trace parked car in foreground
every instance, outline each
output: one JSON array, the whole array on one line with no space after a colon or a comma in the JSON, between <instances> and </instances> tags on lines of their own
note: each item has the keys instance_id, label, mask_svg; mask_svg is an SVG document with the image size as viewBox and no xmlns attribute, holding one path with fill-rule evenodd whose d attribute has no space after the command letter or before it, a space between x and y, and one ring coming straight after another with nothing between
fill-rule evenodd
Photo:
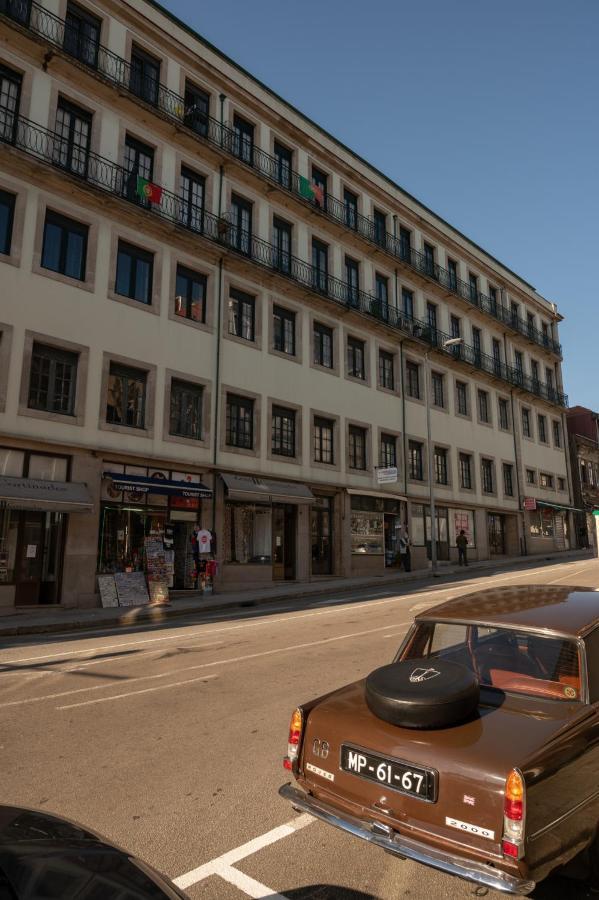
<instances>
[{"instance_id":1,"label":"parked car in foreground","mask_svg":"<svg viewBox=\"0 0 599 900\"><path fill-rule=\"evenodd\" d=\"M283 785L279 792L298 809L395 854L491 888L514 894L529 894L540 880L587 848L596 863L599 814L599 594L584 588L523 586L482 591L443 603L417 616L392 663L355 682L297 708L292 716L285 767L293 772L297 783Z\"/></svg>"},{"instance_id":2,"label":"parked car in foreground","mask_svg":"<svg viewBox=\"0 0 599 900\"><path fill-rule=\"evenodd\" d=\"M53 897L62 900L108 900L178 900L187 897L165 877L148 865L84 827L59 817L42 812L9 806L0 806L0 900L48 900Z\"/></svg>"}]
</instances>

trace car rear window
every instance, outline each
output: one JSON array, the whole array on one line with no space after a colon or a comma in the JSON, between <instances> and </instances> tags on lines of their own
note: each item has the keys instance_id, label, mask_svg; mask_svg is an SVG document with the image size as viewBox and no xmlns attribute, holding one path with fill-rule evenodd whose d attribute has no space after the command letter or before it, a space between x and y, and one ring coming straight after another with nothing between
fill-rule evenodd
<instances>
[{"instance_id":1,"label":"car rear window","mask_svg":"<svg viewBox=\"0 0 599 900\"><path fill-rule=\"evenodd\" d=\"M533 695L570 702L581 698L581 689L578 647L575 640L539 635L512 629L438 622L419 624L402 655L402 659L442 658L461 663L473 671L478 677L480 684L511 692Z\"/></svg>"}]
</instances>

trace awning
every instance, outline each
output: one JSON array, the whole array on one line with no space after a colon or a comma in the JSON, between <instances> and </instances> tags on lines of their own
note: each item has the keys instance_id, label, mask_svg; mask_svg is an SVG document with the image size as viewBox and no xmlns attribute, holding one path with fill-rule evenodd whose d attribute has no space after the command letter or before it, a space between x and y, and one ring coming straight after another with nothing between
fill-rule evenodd
<instances>
[{"instance_id":1,"label":"awning","mask_svg":"<svg viewBox=\"0 0 599 900\"><path fill-rule=\"evenodd\" d=\"M346 488L348 495L370 496L371 497L387 499L403 501L407 502L407 498L402 495L396 494L391 491L378 491L366 489L360 489Z\"/></svg>"},{"instance_id":2,"label":"awning","mask_svg":"<svg viewBox=\"0 0 599 900\"><path fill-rule=\"evenodd\" d=\"M93 508L92 500L86 484L4 476L0 476L0 508L9 509L66 512L91 512Z\"/></svg>"},{"instance_id":3,"label":"awning","mask_svg":"<svg viewBox=\"0 0 599 900\"><path fill-rule=\"evenodd\" d=\"M571 506L557 504L537 499L536 503L537 507L544 507L563 511L567 511L584 512L584 510Z\"/></svg>"},{"instance_id":4,"label":"awning","mask_svg":"<svg viewBox=\"0 0 599 900\"><path fill-rule=\"evenodd\" d=\"M227 488L227 495L229 499L250 502L277 503L310 503L316 501L312 492L306 485L290 482L274 481L248 476L229 474L220 474Z\"/></svg>"},{"instance_id":5,"label":"awning","mask_svg":"<svg viewBox=\"0 0 599 900\"><path fill-rule=\"evenodd\" d=\"M135 492L146 494L156 494L198 499L210 499L213 494L212 490L203 484L164 478L152 478L140 475L132 475L108 471L103 473L103 478L108 478L112 480L113 486L116 490Z\"/></svg>"}]
</instances>

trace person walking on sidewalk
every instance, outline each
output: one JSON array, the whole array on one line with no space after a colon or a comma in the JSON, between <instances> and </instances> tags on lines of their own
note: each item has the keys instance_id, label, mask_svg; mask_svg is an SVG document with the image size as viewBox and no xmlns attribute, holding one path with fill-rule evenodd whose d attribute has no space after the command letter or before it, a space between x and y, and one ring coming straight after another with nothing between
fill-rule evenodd
<instances>
[{"instance_id":1,"label":"person walking on sidewalk","mask_svg":"<svg viewBox=\"0 0 599 900\"><path fill-rule=\"evenodd\" d=\"M407 530L405 528L399 539L399 544L400 566L403 565L404 570L407 572L411 572L411 563L410 542Z\"/></svg>"},{"instance_id":2,"label":"person walking on sidewalk","mask_svg":"<svg viewBox=\"0 0 599 900\"><path fill-rule=\"evenodd\" d=\"M466 535L464 530L462 529L456 540L456 544L458 549L458 559L459 565L463 565L468 566L467 555L468 539Z\"/></svg>"}]
</instances>

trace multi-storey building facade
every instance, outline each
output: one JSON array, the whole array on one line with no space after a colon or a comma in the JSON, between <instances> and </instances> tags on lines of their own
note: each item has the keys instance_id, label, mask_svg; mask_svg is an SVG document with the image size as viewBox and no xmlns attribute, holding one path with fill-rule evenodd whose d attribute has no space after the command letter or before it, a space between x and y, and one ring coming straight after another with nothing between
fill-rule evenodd
<instances>
[{"instance_id":1,"label":"multi-storey building facade","mask_svg":"<svg viewBox=\"0 0 599 900\"><path fill-rule=\"evenodd\" d=\"M575 522L578 547L596 547L596 531L593 510L599 510L599 414L587 408L576 405L567 411L567 424L573 487L574 504L576 508Z\"/></svg>"},{"instance_id":2,"label":"multi-storey building facade","mask_svg":"<svg viewBox=\"0 0 599 900\"><path fill-rule=\"evenodd\" d=\"M557 308L519 277L154 3L9 0L0 4L0 431L0 604L96 603L96 573L138 569L145 535L167 531L175 549L174 588L193 588L189 544L196 524L214 531L220 583L227 586L380 571L395 558L399 529L408 524L414 567L426 567L431 538L425 409L430 402L439 558L454 559L456 532L467 530L473 559L566 547L570 497ZM522 509L528 494L548 503L545 514ZM377 484L378 467L398 470L397 482Z\"/></svg>"}]
</instances>

